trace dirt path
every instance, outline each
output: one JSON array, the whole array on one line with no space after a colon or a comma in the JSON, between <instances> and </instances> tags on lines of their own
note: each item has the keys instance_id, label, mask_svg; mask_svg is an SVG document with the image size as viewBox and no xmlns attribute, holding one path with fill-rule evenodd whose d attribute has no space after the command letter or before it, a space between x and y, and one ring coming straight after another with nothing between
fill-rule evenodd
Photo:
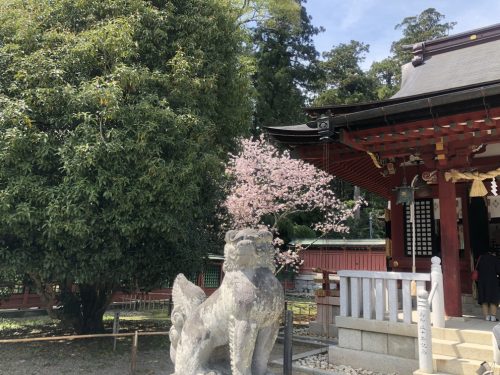
<instances>
[{"instance_id":1,"label":"dirt path","mask_svg":"<svg viewBox=\"0 0 500 375\"><path fill-rule=\"evenodd\" d=\"M131 346L130 339L119 340L116 352L112 351L112 341L107 339L93 340L89 339L71 342L47 342L32 344L4 344L0 346L0 375L127 375L130 371L130 350ZM140 338L139 347L137 369L136 375L170 375L174 370L168 354L168 342L159 337ZM276 344L271 360L282 358L283 346ZM302 353L312 348L300 345L294 345L294 353Z\"/></svg>"}]
</instances>

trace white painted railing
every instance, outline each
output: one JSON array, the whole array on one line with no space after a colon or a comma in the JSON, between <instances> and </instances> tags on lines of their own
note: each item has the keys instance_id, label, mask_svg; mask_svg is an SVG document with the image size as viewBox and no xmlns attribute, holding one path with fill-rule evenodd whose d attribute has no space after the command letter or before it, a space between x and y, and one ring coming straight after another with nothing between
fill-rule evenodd
<instances>
[{"instance_id":1,"label":"white painted railing","mask_svg":"<svg viewBox=\"0 0 500 375\"><path fill-rule=\"evenodd\" d=\"M401 282L402 310L403 314L402 321L408 324L412 324L413 306L417 306L418 318L419 365L421 372L433 374L432 357L432 340L431 321L433 326L443 328L445 324L443 280L440 258L434 256L431 260L431 273L417 273L358 271L339 271L340 281L340 315L366 319L387 320L394 322L398 321L399 306L398 293L398 283ZM426 289L426 284L431 281L431 287L430 294ZM416 283L416 290L412 294L411 282Z\"/></svg>"},{"instance_id":2,"label":"white painted railing","mask_svg":"<svg viewBox=\"0 0 500 375\"><path fill-rule=\"evenodd\" d=\"M366 319L387 320L394 322L399 321L398 317L399 309L398 284L401 285L402 322L409 324L412 323L413 306L417 307L416 296L422 291L426 291L426 282L431 282L431 293L429 304L432 310L431 319L433 325L437 327L444 327L444 309L442 275L439 257L432 257L431 273L414 273L346 270L338 271L340 279L340 315ZM416 282L416 291L412 292L411 283Z\"/></svg>"}]
</instances>

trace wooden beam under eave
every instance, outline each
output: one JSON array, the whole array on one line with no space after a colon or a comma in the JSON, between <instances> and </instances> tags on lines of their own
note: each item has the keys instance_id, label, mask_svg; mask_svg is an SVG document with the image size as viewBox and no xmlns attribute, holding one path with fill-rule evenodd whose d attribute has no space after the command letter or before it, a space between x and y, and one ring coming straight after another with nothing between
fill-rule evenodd
<instances>
[{"instance_id":1,"label":"wooden beam under eave","mask_svg":"<svg viewBox=\"0 0 500 375\"><path fill-rule=\"evenodd\" d=\"M441 132L437 132L433 129L427 128L422 128L406 132L406 135L399 134L388 134L383 140L379 137L373 137L369 139L360 139L359 143L363 148L368 149L373 145L380 145L393 142L414 141L420 141L421 145L429 143L429 140L448 136L457 135L459 139L464 139L475 134L479 137L479 134L487 134L488 131L492 132L496 132L497 129L500 130L500 121L497 125L497 122L492 120L490 125L474 122L472 126L459 125L441 128Z\"/></svg>"},{"instance_id":2,"label":"wooden beam under eave","mask_svg":"<svg viewBox=\"0 0 500 375\"><path fill-rule=\"evenodd\" d=\"M428 140L424 142L421 140L409 140L411 141L399 142L395 142L388 144L378 144L374 145L366 146L369 151L373 153L386 153L391 151L395 152L400 151L406 152L407 155L412 153L410 149L412 149L430 144L433 144L432 140Z\"/></svg>"},{"instance_id":3,"label":"wooden beam under eave","mask_svg":"<svg viewBox=\"0 0 500 375\"><path fill-rule=\"evenodd\" d=\"M442 136L433 138L425 138L413 139L402 142L395 142L380 144L363 145L369 152L378 153L381 155L389 153L396 154L406 153L407 155L413 153L410 149L420 149L428 145L438 144L442 138L444 144L448 145L455 142L459 142L471 145L478 145L482 143L488 144L489 143L497 143L497 135L492 135L493 131L490 129L486 130L474 131L466 133L450 133L442 134Z\"/></svg>"},{"instance_id":4,"label":"wooden beam under eave","mask_svg":"<svg viewBox=\"0 0 500 375\"><path fill-rule=\"evenodd\" d=\"M381 151L378 154L381 160L385 159L394 158L403 158L415 153L413 150L403 149L396 149L394 150ZM426 146L419 147L417 151L420 156L421 157L427 153L431 153L433 155L434 150L433 145L424 145Z\"/></svg>"},{"instance_id":5,"label":"wooden beam under eave","mask_svg":"<svg viewBox=\"0 0 500 375\"><path fill-rule=\"evenodd\" d=\"M434 129L432 128L420 128L415 130L409 131L407 137L410 138L432 138L436 137L436 133Z\"/></svg>"},{"instance_id":6,"label":"wooden beam under eave","mask_svg":"<svg viewBox=\"0 0 500 375\"><path fill-rule=\"evenodd\" d=\"M487 168L489 171L491 168L498 167L499 161L499 156L492 156L488 157L481 157L483 158L477 157L472 157L470 161L470 166L475 167L481 168L482 167Z\"/></svg>"},{"instance_id":7,"label":"wooden beam under eave","mask_svg":"<svg viewBox=\"0 0 500 375\"><path fill-rule=\"evenodd\" d=\"M334 156L333 160L330 160L330 163L335 164L343 163L346 162L350 162L365 159L367 155L366 154L362 155L357 154L359 155L344 156L340 158L335 158Z\"/></svg>"},{"instance_id":8,"label":"wooden beam under eave","mask_svg":"<svg viewBox=\"0 0 500 375\"><path fill-rule=\"evenodd\" d=\"M359 151L366 152L366 149L361 145L357 142L354 139L346 130L342 129L340 132L339 137L339 141L343 144L348 146L354 149Z\"/></svg>"},{"instance_id":9,"label":"wooden beam under eave","mask_svg":"<svg viewBox=\"0 0 500 375\"><path fill-rule=\"evenodd\" d=\"M489 114L489 118L498 121L493 118L500 118L500 107L489 109L487 114L484 110L453 115L440 117L433 119L429 119L393 125L380 124L379 127L361 130L351 131L351 137L364 138L370 136L381 134L406 132L412 130L417 130L421 128L437 128L441 131L445 125L457 124L469 121L475 122L476 121L485 119Z\"/></svg>"},{"instance_id":10,"label":"wooden beam under eave","mask_svg":"<svg viewBox=\"0 0 500 375\"><path fill-rule=\"evenodd\" d=\"M363 147L370 151L376 148L376 152L385 151L383 150L394 148L390 145L398 145L404 143L411 143L417 146L423 146L429 144L435 144L435 137L428 136L412 137L413 136L406 137L400 136L392 139L388 139L387 141L383 142L372 142L370 143L365 141L361 143Z\"/></svg>"},{"instance_id":11,"label":"wooden beam under eave","mask_svg":"<svg viewBox=\"0 0 500 375\"><path fill-rule=\"evenodd\" d=\"M383 177L378 178L374 178L374 176L364 170L361 170L347 163L344 165L339 164L331 167L330 173L343 180L347 181L352 184L357 185L382 197L388 199L390 198L391 190L390 181L384 181Z\"/></svg>"}]
</instances>

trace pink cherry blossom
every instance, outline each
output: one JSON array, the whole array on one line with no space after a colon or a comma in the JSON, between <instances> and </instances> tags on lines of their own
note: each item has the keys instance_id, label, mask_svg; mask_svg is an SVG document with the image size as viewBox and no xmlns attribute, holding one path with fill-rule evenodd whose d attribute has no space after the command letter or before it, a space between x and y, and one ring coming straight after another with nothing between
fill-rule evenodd
<instances>
[{"instance_id":1,"label":"pink cherry blossom","mask_svg":"<svg viewBox=\"0 0 500 375\"><path fill-rule=\"evenodd\" d=\"M225 172L233 178L233 184L227 197L223 204L231 227L235 229L246 227L257 227L263 225L262 218L271 216L273 223L269 228L276 236L274 243L278 249L284 244L277 234L277 224L286 217L294 213L316 210L320 212L323 217L322 221L313 224L312 229L324 234L334 232L346 233L349 229L345 223L346 219L350 218L362 202L356 202L353 208L349 208L337 198L331 188L331 183L334 177L310 164L299 159L292 158L287 150L282 152L261 137L255 140L247 139L241 139L241 151L236 155L230 155L230 159ZM301 263L298 251L285 252L277 251L276 262L280 268L290 265L297 270Z\"/></svg>"}]
</instances>

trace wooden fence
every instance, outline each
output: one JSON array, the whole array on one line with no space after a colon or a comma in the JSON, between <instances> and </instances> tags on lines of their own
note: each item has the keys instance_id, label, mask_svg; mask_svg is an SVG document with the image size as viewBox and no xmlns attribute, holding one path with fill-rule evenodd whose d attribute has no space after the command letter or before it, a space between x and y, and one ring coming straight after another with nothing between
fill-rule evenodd
<instances>
[{"instance_id":1,"label":"wooden fence","mask_svg":"<svg viewBox=\"0 0 500 375\"><path fill-rule=\"evenodd\" d=\"M28 343L46 341L67 341L83 339L100 338L113 338L115 339L119 337L132 337L131 359L130 368L130 374L133 375L136 373L137 363L137 358L138 340L139 336L167 336L169 332L142 332L136 331L132 333L121 333L99 334L79 335L44 337L30 338L8 339L1 339L0 344L5 344Z\"/></svg>"}]
</instances>

